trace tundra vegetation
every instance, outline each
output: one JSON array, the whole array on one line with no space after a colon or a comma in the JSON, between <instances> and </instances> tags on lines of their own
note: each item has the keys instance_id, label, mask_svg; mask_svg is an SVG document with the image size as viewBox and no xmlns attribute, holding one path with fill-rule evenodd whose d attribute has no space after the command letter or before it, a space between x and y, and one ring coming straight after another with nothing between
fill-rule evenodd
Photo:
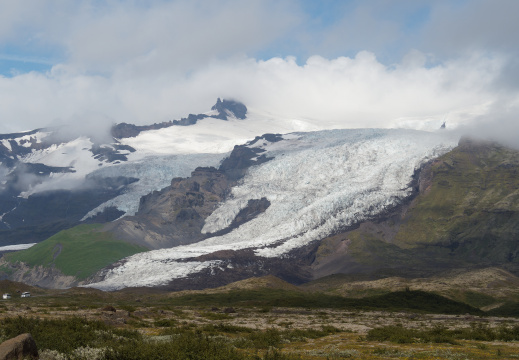
<instances>
[{"instance_id":1,"label":"tundra vegetation","mask_svg":"<svg viewBox=\"0 0 519 360\"><path fill-rule=\"evenodd\" d=\"M427 359L509 359L519 357L519 319L513 316L494 316L499 306L488 313L470 305L426 291L404 290L360 298L305 291L291 288L240 287L174 293L155 290L131 289L114 292L106 292L85 288L74 288L66 290L47 290L7 281L0 281L0 290L16 294L10 301L0 301L0 340L3 341L23 333L31 333L37 344L41 359L320 359L396 359L400 358ZM512 315L516 315L512 301L504 308ZM30 290L32 298L20 298L19 293Z\"/></svg>"}]
</instances>

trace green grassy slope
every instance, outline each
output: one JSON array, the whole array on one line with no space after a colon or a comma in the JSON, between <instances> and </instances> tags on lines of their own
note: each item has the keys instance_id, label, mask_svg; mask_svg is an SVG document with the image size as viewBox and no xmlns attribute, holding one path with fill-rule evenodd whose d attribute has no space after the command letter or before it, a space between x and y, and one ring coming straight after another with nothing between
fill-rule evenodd
<instances>
[{"instance_id":1,"label":"green grassy slope","mask_svg":"<svg viewBox=\"0 0 519 360\"><path fill-rule=\"evenodd\" d=\"M454 268L468 269L498 266L518 274L519 268L519 152L490 142L478 142L462 138L458 147L433 162L421 175L421 192L412 202L382 221L362 223L357 229L323 239L316 253L316 259L312 265L316 279L333 274L372 274L374 278L391 276L426 277ZM471 301L476 304L482 301Z\"/></svg>"},{"instance_id":2,"label":"green grassy slope","mask_svg":"<svg viewBox=\"0 0 519 360\"><path fill-rule=\"evenodd\" d=\"M483 258L493 262L514 261L518 250L516 241L519 237L519 152L489 143L474 143L466 140L456 149L440 158L432 167L433 179L429 190L420 195L394 239L393 243L405 249L430 244L439 244L450 248L459 256L469 259Z\"/></svg>"},{"instance_id":3,"label":"green grassy slope","mask_svg":"<svg viewBox=\"0 0 519 360\"><path fill-rule=\"evenodd\" d=\"M240 289L221 293L191 294L171 298L168 303L178 306L236 306L275 307L322 308L355 309L370 310L384 310L393 311L408 310L420 312L448 314L482 314L481 310L464 303L452 300L439 295L422 291L398 291L376 296L369 296L358 299L344 297L336 295L330 295L317 292L299 292L276 289Z\"/></svg>"},{"instance_id":4,"label":"green grassy slope","mask_svg":"<svg viewBox=\"0 0 519 360\"><path fill-rule=\"evenodd\" d=\"M62 231L46 240L26 250L21 251L6 255L6 259L11 262L24 262L31 266L41 265L47 267L54 266L66 275L74 276L79 279L84 279L106 266L130 255L149 250L144 247L115 240L111 234L98 231L101 225L80 225L73 228Z\"/></svg>"}]
</instances>

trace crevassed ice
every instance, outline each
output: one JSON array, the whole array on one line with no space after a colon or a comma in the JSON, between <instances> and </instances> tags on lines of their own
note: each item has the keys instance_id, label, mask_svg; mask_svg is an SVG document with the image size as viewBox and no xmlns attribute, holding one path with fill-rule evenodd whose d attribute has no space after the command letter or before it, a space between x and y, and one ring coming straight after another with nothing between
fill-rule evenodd
<instances>
[{"instance_id":1,"label":"crevassed ice","mask_svg":"<svg viewBox=\"0 0 519 360\"><path fill-rule=\"evenodd\" d=\"M410 194L409 184L415 171L422 163L451 149L456 143L455 139L446 139L443 135L413 131L395 130L352 130L348 131L327 131L303 135L300 139L283 142L285 145L269 152L268 156L276 156L274 160L252 169L241 184L232 190L232 199L221 205L206 221L203 232L213 232L226 228L249 199L266 197L272 204L262 215L224 236L207 240L205 244L233 244L233 246L258 248L255 253L262 256L278 256L294 248L304 245L310 241L324 237L342 227L348 226L382 212L397 203ZM260 248L281 242L279 247ZM297 149L291 151L293 142L299 142Z\"/></svg>"},{"instance_id":2,"label":"crevassed ice","mask_svg":"<svg viewBox=\"0 0 519 360\"><path fill-rule=\"evenodd\" d=\"M415 170L425 162L450 150L457 144L457 138L446 132L432 133L409 130L391 130L365 129L324 131L287 136L283 141L258 145L266 150L268 156L275 156L273 160L251 168L240 184L233 189L230 199L219 206L206 220L203 232L210 233L226 228L249 200L265 197L272 203L263 214L225 235L211 238L195 244L148 252L129 257L124 265L109 272L105 280L92 286L108 289L114 289L126 286L150 286L164 284L174 278L186 276L205 268L217 266L214 262L185 263L176 261L190 258L220 250L253 248L258 256L277 257L314 240L322 239L337 230L376 215L401 202L411 191L409 185ZM140 281L145 276L147 283Z\"/></svg>"}]
</instances>

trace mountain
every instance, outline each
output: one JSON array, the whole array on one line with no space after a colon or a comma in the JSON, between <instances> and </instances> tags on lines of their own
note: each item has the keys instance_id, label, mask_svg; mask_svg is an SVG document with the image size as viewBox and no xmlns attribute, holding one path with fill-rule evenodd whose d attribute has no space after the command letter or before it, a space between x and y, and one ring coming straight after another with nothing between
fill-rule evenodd
<instances>
[{"instance_id":1,"label":"mountain","mask_svg":"<svg viewBox=\"0 0 519 360\"><path fill-rule=\"evenodd\" d=\"M435 269L501 266L512 271L517 271L517 253L519 249L515 240L519 230L518 214L519 164L519 152L493 143L462 138L458 147L427 165L422 172L420 180L420 191L417 197L397 214L381 222L364 222L359 228L323 240L313 266L317 276L338 273L370 272L382 269L404 269L407 275L421 276L430 275Z\"/></svg>"},{"instance_id":2,"label":"mountain","mask_svg":"<svg viewBox=\"0 0 519 360\"><path fill-rule=\"evenodd\" d=\"M137 213L109 223L95 233L109 233L116 239L152 249L164 249L137 254L100 272L91 281L97 282L93 286L109 289L131 286L170 286L174 288L215 286L257 274L261 275L270 270L283 279L298 283L313 277L306 267L319 240L354 227L362 221L378 218L398 207L414 194L416 171L428 161L446 152L456 145L455 140L446 133L431 133L407 130L366 130L341 130L261 136L244 145L237 146L218 168L198 168L189 179L172 179L170 186L142 198ZM36 246L26 252L38 251Z\"/></svg>"},{"instance_id":3,"label":"mountain","mask_svg":"<svg viewBox=\"0 0 519 360\"><path fill-rule=\"evenodd\" d=\"M124 215L134 215L138 208L140 197L167 186L173 177L187 177L197 166L216 166L234 147L266 132L286 132L303 130L313 125L304 122L278 118L274 116L255 111L249 111L246 106L236 101L218 99L212 110L204 114L191 114L185 119L150 125L135 125L123 123L113 125L109 133L97 132L84 134L68 127L40 129L26 132L0 135L0 253L3 246L36 243L48 238L61 230L80 224L112 221Z\"/></svg>"},{"instance_id":4,"label":"mountain","mask_svg":"<svg viewBox=\"0 0 519 360\"><path fill-rule=\"evenodd\" d=\"M309 267L314 249L320 240L336 233L341 233L365 221L381 217L404 203L414 192L413 178L421 165L455 147L455 141L444 133L432 133L404 130L366 130L339 130L260 137L243 146L237 146L229 158L223 161L217 172L227 175L229 183L233 184L233 176L238 179L227 198L204 220L203 227L197 229L198 237L186 244L177 243L167 249L136 254L103 273L99 282L92 286L108 289L130 286L204 287L218 285L247 276L262 275L268 272L291 282L300 283L313 277ZM142 230L138 238L153 238L157 232L142 225L139 209L133 224L125 224L126 228ZM161 196L175 201L176 186L173 179L172 186L163 190ZM238 171L247 161L254 161L240 179ZM191 190L185 194L199 199L200 192ZM155 223L165 220L157 216ZM264 206L257 208L258 202L263 202ZM243 213L249 212L256 216L248 216Z\"/></svg>"},{"instance_id":5,"label":"mountain","mask_svg":"<svg viewBox=\"0 0 519 360\"><path fill-rule=\"evenodd\" d=\"M172 290L213 288L252 277L272 275L295 285L337 274L342 274L373 279L390 276L427 277L447 270L498 267L517 274L517 204L519 153L494 143L456 137L448 131L427 132L398 129L343 129L312 131L288 131L292 127L306 129L310 126L248 112L245 120L237 117L244 105L219 99L213 110L191 125L170 123L140 130L135 136L113 139L121 146L135 150L124 154L126 161L105 159L94 171L82 170L84 179L96 178L106 182L125 178L126 183L116 188L122 192L83 213L79 226L69 227L28 249L4 255L0 262L0 276L48 287L66 287L80 284L105 290L149 286ZM266 133L238 144L240 137L269 128L282 129L277 133ZM55 178L64 179L74 172L62 172ZM36 184L27 199L39 194ZM80 154L93 153L88 147ZM226 120L217 117L225 113Z\"/></svg>"}]
</instances>

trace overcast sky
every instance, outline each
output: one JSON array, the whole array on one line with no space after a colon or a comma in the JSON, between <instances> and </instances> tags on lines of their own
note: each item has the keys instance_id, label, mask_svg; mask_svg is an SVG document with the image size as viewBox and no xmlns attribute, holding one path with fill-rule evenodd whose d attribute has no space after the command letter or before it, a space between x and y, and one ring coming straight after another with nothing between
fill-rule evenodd
<instances>
[{"instance_id":1,"label":"overcast sky","mask_svg":"<svg viewBox=\"0 0 519 360\"><path fill-rule=\"evenodd\" d=\"M445 119L450 126L476 125L488 132L519 133L517 117L519 113L519 20L519 1L513 0L247 0L148 0L120 1L0 0L0 134L64 123L81 124L103 124L115 122L146 124L185 117L189 113L207 112L217 97L238 99L250 107L277 114L342 122L345 127L393 127L436 128Z\"/></svg>"}]
</instances>

